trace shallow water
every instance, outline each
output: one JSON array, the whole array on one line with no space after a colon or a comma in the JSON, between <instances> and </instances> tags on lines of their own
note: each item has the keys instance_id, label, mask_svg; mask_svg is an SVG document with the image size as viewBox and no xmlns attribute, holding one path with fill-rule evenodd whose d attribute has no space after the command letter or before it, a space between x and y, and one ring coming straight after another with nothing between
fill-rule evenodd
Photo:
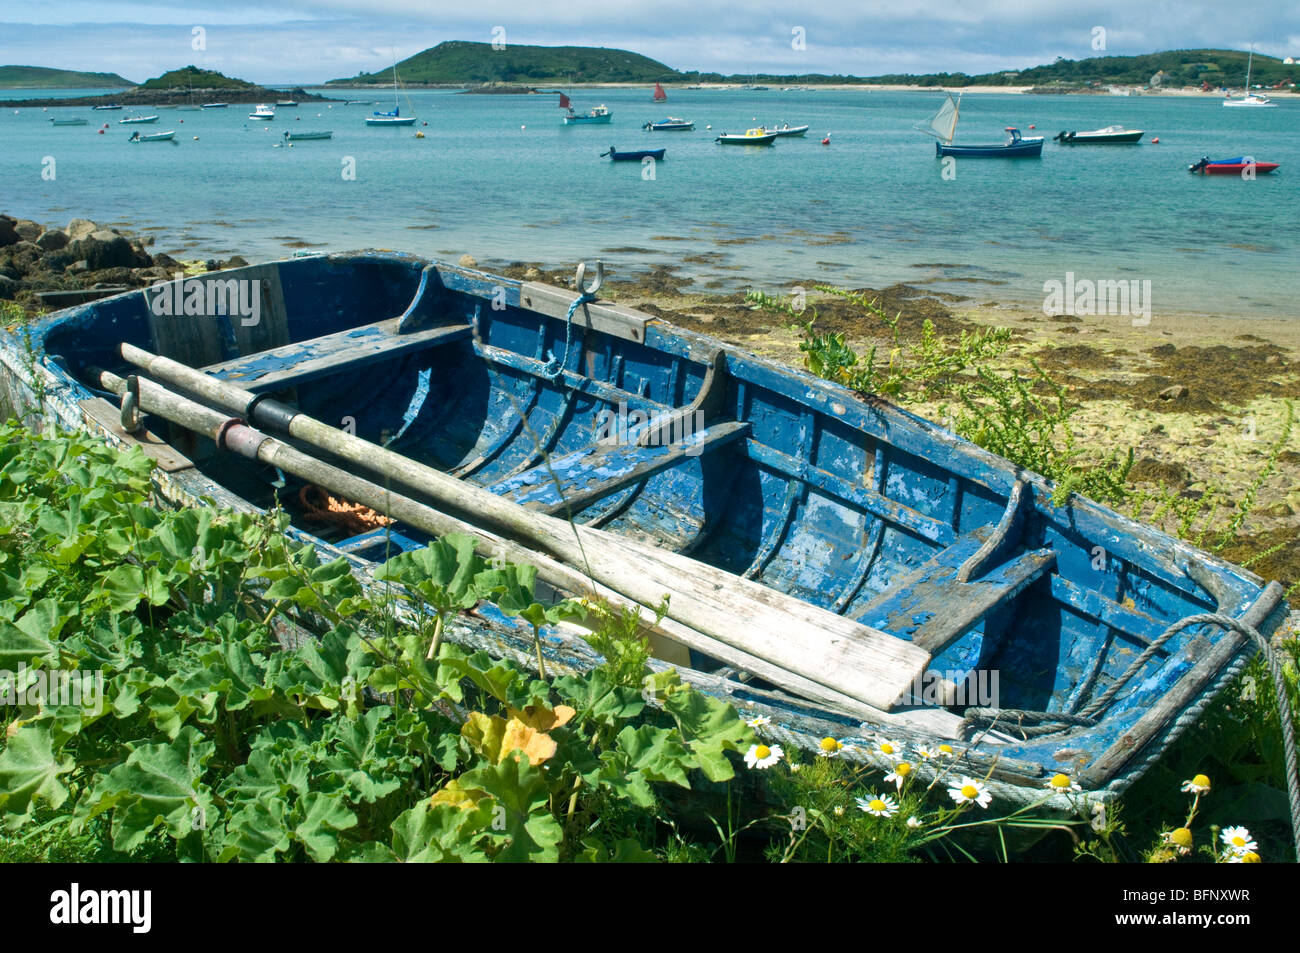
<instances>
[{"instance_id":1,"label":"shallow water","mask_svg":"<svg viewBox=\"0 0 1300 953\"><path fill-rule=\"evenodd\" d=\"M415 128L375 129L362 122L374 107L314 104L283 110L271 124L248 120L249 105L197 112L161 109L155 126L118 126L129 112L94 112L87 108L0 110L0 210L50 223L82 217L156 231L159 249L180 257L278 258L296 251L383 247L454 260L469 252L485 267L517 259L561 265L600 255L617 274L664 262L678 264L701 291L759 288L778 295L801 281L880 287L900 280L969 296L971 301L1041 305L1046 281L1074 279L1149 281L1152 312L1290 317L1300 230L1300 102L1285 100L1275 110L1224 109L1212 98L972 94L963 98L958 141L999 142L1005 124L1048 137L1041 160L959 159L949 180L929 138L910 128L933 114L943 99L939 93L866 90L767 91L671 90L667 105L651 103L649 89L577 90L571 96L580 112L605 102L614 114L611 125L561 126L555 95L501 96L417 90L408 97L420 122ZM1279 172L1252 180L1188 175L1185 167L1205 154L1218 158L1247 154L1283 164ZM1140 146L1060 146L1049 138L1061 129L1092 129L1116 123L1148 131ZM713 135L786 122L812 125L807 138L782 139L770 148L718 146ZM612 145L621 150L667 147L667 158L650 169L598 157ZM695 120L693 133L649 133L640 124L670 114ZM333 129L333 139L277 148L283 129ZM178 144L127 144L131 130L176 131ZM55 113L87 117L86 127L50 127ZM330 96L384 100L383 92L330 90ZM51 95L42 91L0 91L0 99Z\"/></svg>"}]
</instances>

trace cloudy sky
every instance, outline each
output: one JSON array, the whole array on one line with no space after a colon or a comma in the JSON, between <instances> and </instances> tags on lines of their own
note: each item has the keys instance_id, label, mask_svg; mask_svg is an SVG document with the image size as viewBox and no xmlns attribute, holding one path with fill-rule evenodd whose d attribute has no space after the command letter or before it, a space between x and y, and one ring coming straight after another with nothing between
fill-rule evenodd
<instances>
[{"instance_id":1,"label":"cloudy sky","mask_svg":"<svg viewBox=\"0 0 1300 953\"><path fill-rule=\"evenodd\" d=\"M620 47L643 53L678 69L699 69L726 73L801 72L872 74L949 70L977 73L1104 54L1094 48L1094 36L1105 41L1105 53L1121 55L1182 48L1229 47L1280 55L1300 55L1300 2L1271 0L1247 4L1159 0L753 0L536 0L526 3L485 0L456 4L423 0L285 0L281 2L153 0L0 0L0 63L116 72L136 82L189 62L262 83L316 82L378 69L449 38L490 42L499 26L507 43Z\"/></svg>"}]
</instances>

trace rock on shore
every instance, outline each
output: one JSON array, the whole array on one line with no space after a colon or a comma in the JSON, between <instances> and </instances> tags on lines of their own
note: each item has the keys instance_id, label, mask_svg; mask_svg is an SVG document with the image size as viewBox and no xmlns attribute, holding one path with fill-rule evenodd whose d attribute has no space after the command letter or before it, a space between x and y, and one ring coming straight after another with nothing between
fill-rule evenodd
<instances>
[{"instance_id":1,"label":"rock on shore","mask_svg":"<svg viewBox=\"0 0 1300 953\"><path fill-rule=\"evenodd\" d=\"M27 307L36 307L38 292L117 287L137 288L172 277L181 264L164 254L151 255L146 249L153 239L136 237L86 219L74 218L65 227L45 226L33 221L0 215L0 300L15 300Z\"/></svg>"}]
</instances>

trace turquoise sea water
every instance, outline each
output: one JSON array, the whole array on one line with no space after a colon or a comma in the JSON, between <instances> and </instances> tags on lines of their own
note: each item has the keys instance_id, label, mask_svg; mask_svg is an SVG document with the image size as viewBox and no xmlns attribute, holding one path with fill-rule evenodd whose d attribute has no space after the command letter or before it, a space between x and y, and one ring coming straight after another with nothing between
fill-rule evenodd
<instances>
[{"instance_id":1,"label":"turquoise sea water","mask_svg":"<svg viewBox=\"0 0 1300 953\"><path fill-rule=\"evenodd\" d=\"M880 287L900 280L970 296L974 302L1042 303L1044 281L1150 279L1153 312L1292 317L1300 236L1300 101L1283 100L1275 110L1225 109L1213 98L971 94L963 98L958 141L999 142L1006 124L1049 137L1041 160L957 160L955 179L944 180L931 139L911 129L938 109L941 93L900 91L773 90L671 90L668 104L653 104L649 89L573 90L579 112L604 102L614 113L611 125L562 126L556 95L496 96L420 90L409 95L420 124L391 130L363 125L373 107L314 104L283 110L272 123L251 122L249 105L197 112L160 109L156 126L118 126L126 111L0 109L0 211L51 223L78 216L155 231L159 249L180 257L280 258L303 246L324 250L381 247L455 260L467 252L486 268L508 261L538 261L552 267L601 256L616 274L664 263L677 264L699 290L760 288L777 295L802 281ZM1214 159L1247 154L1283 167L1254 181L1188 175L1185 166L1208 154ZM1062 129L1095 129L1115 122L1148 131L1141 146L1062 147L1049 138ZM812 125L806 139L781 139L771 148L718 146L717 133L782 122ZM649 180L640 165L598 158L611 144L621 150L667 147ZM649 133L640 124L671 114L696 121L694 133ZM334 139L275 148L285 129L332 129ZM177 145L126 143L131 130L177 132ZM87 127L50 127L55 114L85 116ZM383 92L330 90L331 97L384 100ZM0 91L0 99L50 95L40 91ZM348 158L355 162L355 180L343 177ZM52 156L55 179L42 178Z\"/></svg>"}]
</instances>

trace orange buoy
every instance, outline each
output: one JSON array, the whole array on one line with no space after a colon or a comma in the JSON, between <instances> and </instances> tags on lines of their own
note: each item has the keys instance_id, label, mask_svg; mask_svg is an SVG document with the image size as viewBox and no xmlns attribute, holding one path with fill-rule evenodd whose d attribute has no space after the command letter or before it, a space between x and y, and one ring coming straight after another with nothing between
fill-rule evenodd
<instances>
[{"instance_id":1,"label":"orange buoy","mask_svg":"<svg viewBox=\"0 0 1300 953\"><path fill-rule=\"evenodd\" d=\"M1029 124L1028 129L1032 130L1037 128L1035 124Z\"/></svg>"},{"instance_id":2,"label":"orange buoy","mask_svg":"<svg viewBox=\"0 0 1300 953\"><path fill-rule=\"evenodd\" d=\"M1159 138L1157 137L1153 137L1152 142L1152 144L1158 144L1159 142Z\"/></svg>"},{"instance_id":3,"label":"orange buoy","mask_svg":"<svg viewBox=\"0 0 1300 953\"><path fill-rule=\"evenodd\" d=\"M822 140L821 144L825 145L829 145L830 143L830 138L828 133L828 136Z\"/></svg>"}]
</instances>

